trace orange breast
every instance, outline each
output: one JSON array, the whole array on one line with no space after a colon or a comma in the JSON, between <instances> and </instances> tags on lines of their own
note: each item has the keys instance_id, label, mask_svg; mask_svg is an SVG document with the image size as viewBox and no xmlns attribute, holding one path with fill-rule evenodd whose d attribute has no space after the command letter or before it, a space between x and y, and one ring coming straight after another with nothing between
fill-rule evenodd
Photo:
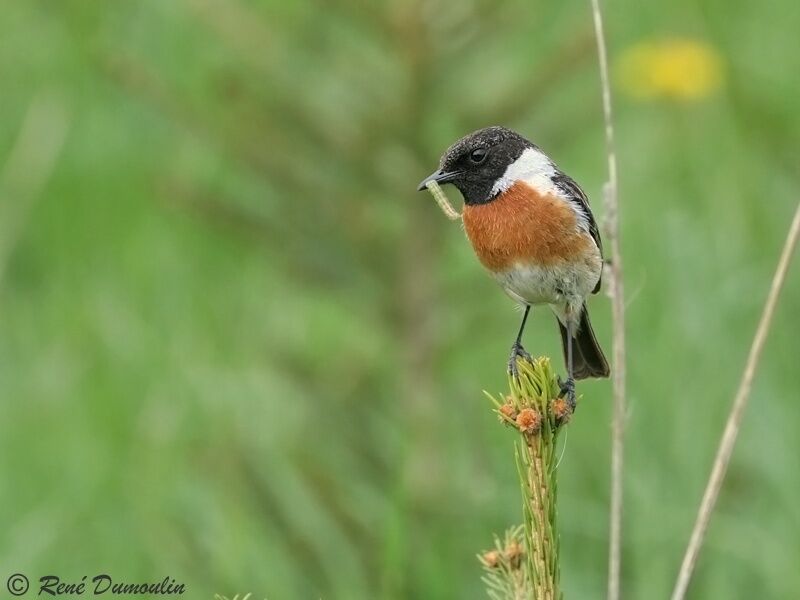
<instances>
[{"instance_id":1,"label":"orange breast","mask_svg":"<svg viewBox=\"0 0 800 600\"><path fill-rule=\"evenodd\" d=\"M481 263L491 271L505 271L515 262L526 262L544 266L575 259L589 250L592 243L591 237L577 226L576 214L566 201L549 194L541 194L526 183L518 182L491 202L479 205L465 205L463 212L463 221L466 233Z\"/></svg>"}]
</instances>

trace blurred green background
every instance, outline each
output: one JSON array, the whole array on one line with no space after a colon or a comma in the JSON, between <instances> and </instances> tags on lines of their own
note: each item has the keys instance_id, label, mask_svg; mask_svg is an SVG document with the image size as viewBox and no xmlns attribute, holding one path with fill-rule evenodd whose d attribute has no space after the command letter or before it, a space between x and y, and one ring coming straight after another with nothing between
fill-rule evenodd
<instances>
[{"instance_id":1,"label":"blurred green background","mask_svg":"<svg viewBox=\"0 0 800 600\"><path fill-rule=\"evenodd\" d=\"M0 34L0 580L19 570L34 580L51 572L72 581L104 571L124 581L159 580L167 575L186 582L190 599L251 591L259 598L483 598L476 553L521 516L510 432L499 426L481 392L505 389L504 365L520 314L482 271L461 232L416 185L452 141L477 127L504 123L533 139L588 191L599 219L605 162L599 85L588 1L183 0L138 2L4 1ZM606 16L615 93L628 309L629 409L622 586L628 599L668 596L798 193L800 118L800 10L795 0L635 3L610 0ZM799 267L795 263L779 307L732 465L690 593L693 598L800 598L800 536ZM585 398L569 432L559 477L564 589L568 598L597 598L605 594L611 386L605 381L579 385ZM556 327L547 310L537 310L525 336L528 350L561 359ZM590 301L597 334L610 352L609 302L603 293Z\"/></svg>"}]
</instances>

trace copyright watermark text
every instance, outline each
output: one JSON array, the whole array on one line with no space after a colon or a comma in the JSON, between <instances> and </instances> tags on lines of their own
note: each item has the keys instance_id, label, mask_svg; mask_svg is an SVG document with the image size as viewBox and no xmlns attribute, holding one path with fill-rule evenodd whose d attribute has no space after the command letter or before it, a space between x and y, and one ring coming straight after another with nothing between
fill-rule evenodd
<instances>
[{"instance_id":1,"label":"copyright watermark text","mask_svg":"<svg viewBox=\"0 0 800 600\"><path fill-rule=\"evenodd\" d=\"M185 591L185 585L168 576L157 582L126 582L114 580L109 574L98 574L91 578L84 576L79 581L63 581L58 575L45 575L38 578L38 589L34 590L37 596L106 595L114 596L119 595L133 596L140 595L183 595ZM30 585L29 579L23 573L16 573L7 578L7 590L14 596L23 596L29 591Z\"/></svg>"}]
</instances>

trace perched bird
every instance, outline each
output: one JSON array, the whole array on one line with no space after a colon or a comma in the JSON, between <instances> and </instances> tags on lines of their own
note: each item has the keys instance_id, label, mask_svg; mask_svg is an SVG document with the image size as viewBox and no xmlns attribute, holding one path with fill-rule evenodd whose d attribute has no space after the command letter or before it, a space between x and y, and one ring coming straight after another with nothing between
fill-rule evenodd
<instances>
[{"instance_id":1,"label":"perched bird","mask_svg":"<svg viewBox=\"0 0 800 600\"><path fill-rule=\"evenodd\" d=\"M561 171L550 158L535 145L517 133L504 127L494 126L476 131L457 141L442 156L438 170L422 181L417 189L425 190L430 181L453 184L465 198L462 219L467 236L480 261L509 296L524 307L522 322L512 347L508 365L509 372L517 377L517 357L531 358L522 345L522 334L532 305L549 304L558 320L568 377L561 390L574 406L574 380L592 377L609 377L609 366L592 330L585 302L586 296L599 291L603 264L601 239L585 193L572 179Z\"/></svg>"}]
</instances>

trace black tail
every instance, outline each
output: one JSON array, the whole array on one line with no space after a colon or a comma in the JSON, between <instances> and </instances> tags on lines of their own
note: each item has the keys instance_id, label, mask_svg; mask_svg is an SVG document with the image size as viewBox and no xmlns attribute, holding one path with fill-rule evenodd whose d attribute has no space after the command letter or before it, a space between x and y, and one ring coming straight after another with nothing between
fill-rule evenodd
<instances>
[{"instance_id":1,"label":"black tail","mask_svg":"<svg viewBox=\"0 0 800 600\"><path fill-rule=\"evenodd\" d=\"M609 376L610 370L608 363L595 337L589 318L587 309L584 304L581 313L580 322L576 334L573 340L573 374L575 379L598 378L605 378ZM561 335L565 365L567 360L567 331L564 325L557 319Z\"/></svg>"}]
</instances>

